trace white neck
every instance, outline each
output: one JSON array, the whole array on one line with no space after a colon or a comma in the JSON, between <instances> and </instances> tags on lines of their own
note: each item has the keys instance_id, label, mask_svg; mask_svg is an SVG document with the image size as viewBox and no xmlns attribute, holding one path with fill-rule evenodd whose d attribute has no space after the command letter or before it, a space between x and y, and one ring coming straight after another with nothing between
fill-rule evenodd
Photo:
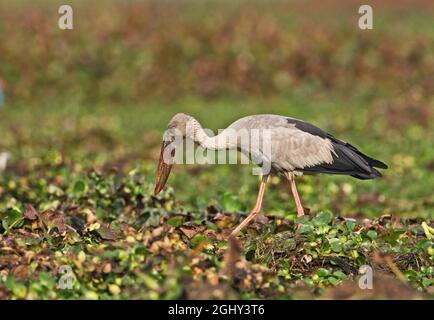
<instances>
[{"instance_id":1,"label":"white neck","mask_svg":"<svg viewBox=\"0 0 434 320\"><path fill-rule=\"evenodd\" d=\"M186 136L194 141L198 143L203 147L207 149L220 150L232 148L237 146L232 144L230 140L231 139L227 139L227 134L224 129L224 131L217 135L212 137L208 135L197 120L192 117L190 121L188 122L187 127L187 132Z\"/></svg>"}]
</instances>

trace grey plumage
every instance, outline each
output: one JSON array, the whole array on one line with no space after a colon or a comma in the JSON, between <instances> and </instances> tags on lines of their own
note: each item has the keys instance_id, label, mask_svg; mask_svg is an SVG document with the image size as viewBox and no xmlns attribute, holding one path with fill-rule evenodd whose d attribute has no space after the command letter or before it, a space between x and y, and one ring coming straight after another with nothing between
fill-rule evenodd
<instances>
[{"instance_id":1,"label":"grey plumage","mask_svg":"<svg viewBox=\"0 0 434 320\"><path fill-rule=\"evenodd\" d=\"M313 125L303 121L285 116L264 114L249 116L239 119L232 124L227 128L236 130L247 129L268 129L271 133L271 155L272 159L271 164L274 170L278 173L292 173L296 175L300 175L304 173L320 173L349 175L359 179L369 179L380 177L381 173L374 168L386 169L387 165L380 161L365 155L352 145L338 139L319 128Z\"/></svg>"}]
</instances>

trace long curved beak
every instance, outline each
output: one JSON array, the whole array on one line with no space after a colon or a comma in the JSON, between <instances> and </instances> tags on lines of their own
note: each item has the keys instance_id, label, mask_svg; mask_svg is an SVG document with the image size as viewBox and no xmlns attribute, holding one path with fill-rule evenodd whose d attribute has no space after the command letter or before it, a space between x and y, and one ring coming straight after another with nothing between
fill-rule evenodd
<instances>
[{"instance_id":1,"label":"long curved beak","mask_svg":"<svg viewBox=\"0 0 434 320\"><path fill-rule=\"evenodd\" d=\"M169 139L163 141L161 149L160 154L159 162L156 177L156 187L155 185L154 195L158 195L164 187L167 181L170 174L171 169L173 165L173 160L175 148L172 145L173 139Z\"/></svg>"}]
</instances>

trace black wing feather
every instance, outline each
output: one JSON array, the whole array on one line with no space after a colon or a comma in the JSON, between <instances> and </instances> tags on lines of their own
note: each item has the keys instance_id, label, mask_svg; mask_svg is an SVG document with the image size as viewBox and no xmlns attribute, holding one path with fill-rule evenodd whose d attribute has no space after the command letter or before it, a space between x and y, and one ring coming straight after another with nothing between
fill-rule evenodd
<instances>
[{"instance_id":1,"label":"black wing feather","mask_svg":"<svg viewBox=\"0 0 434 320\"><path fill-rule=\"evenodd\" d=\"M328 139L332 142L335 153L333 156L333 162L330 164L325 163L309 167L301 168L296 169L305 172L349 175L359 179L371 179L381 177L381 173L374 168L388 169L386 164L376 159L369 157L350 144L340 140L317 127L311 124L296 119L288 118L288 123L295 125L297 129L307 132L313 135Z\"/></svg>"}]
</instances>

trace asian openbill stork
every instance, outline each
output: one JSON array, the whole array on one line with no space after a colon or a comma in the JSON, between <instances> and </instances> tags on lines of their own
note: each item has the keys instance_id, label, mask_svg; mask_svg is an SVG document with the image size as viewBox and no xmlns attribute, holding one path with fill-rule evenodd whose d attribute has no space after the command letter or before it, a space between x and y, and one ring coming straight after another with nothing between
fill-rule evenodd
<instances>
[{"instance_id":1,"label":"asian openbill stork","mask_svg":"<svg viewBox=\"0 0 434 320\"><path fill-rule=\"evenodd\" d=\"M218 150L225 149L236 149L250 157L249 150L243 150L243 146L239 144L238 138L235 146L229 136L241 130L267 130L270 134L271 153L268 157L259 150L259 156L263 156L265 161L271 162L271 171L263 174L255 206L245 220L240 223L232 232L230 236L233 237L244 227L260 212L265 186L270 173L286 177L289 181L291 192L295 202L298 216L304 216L304 210L296 188L295 177L306 173L311 174L322 173L344 175L348 175L358 179L373 179L381 176L380 172L374 168L387 169L387 165L380 161L367 156L350 144L340 140L313 125L303 121L284 116L267 114L247 116L236 121L218 135L211 137L207 135L198 121L189 115L179 113L172 118L167 127L172 133L171 138L165 139L162 144L156 180L155 196L162 190L169 176L172 164L164 160L165 149L173 142L173 134L179 135L183 138L188 138L208 149ZM173 149L170 155L174 156Z\"/></svg>"}]
</instances>

